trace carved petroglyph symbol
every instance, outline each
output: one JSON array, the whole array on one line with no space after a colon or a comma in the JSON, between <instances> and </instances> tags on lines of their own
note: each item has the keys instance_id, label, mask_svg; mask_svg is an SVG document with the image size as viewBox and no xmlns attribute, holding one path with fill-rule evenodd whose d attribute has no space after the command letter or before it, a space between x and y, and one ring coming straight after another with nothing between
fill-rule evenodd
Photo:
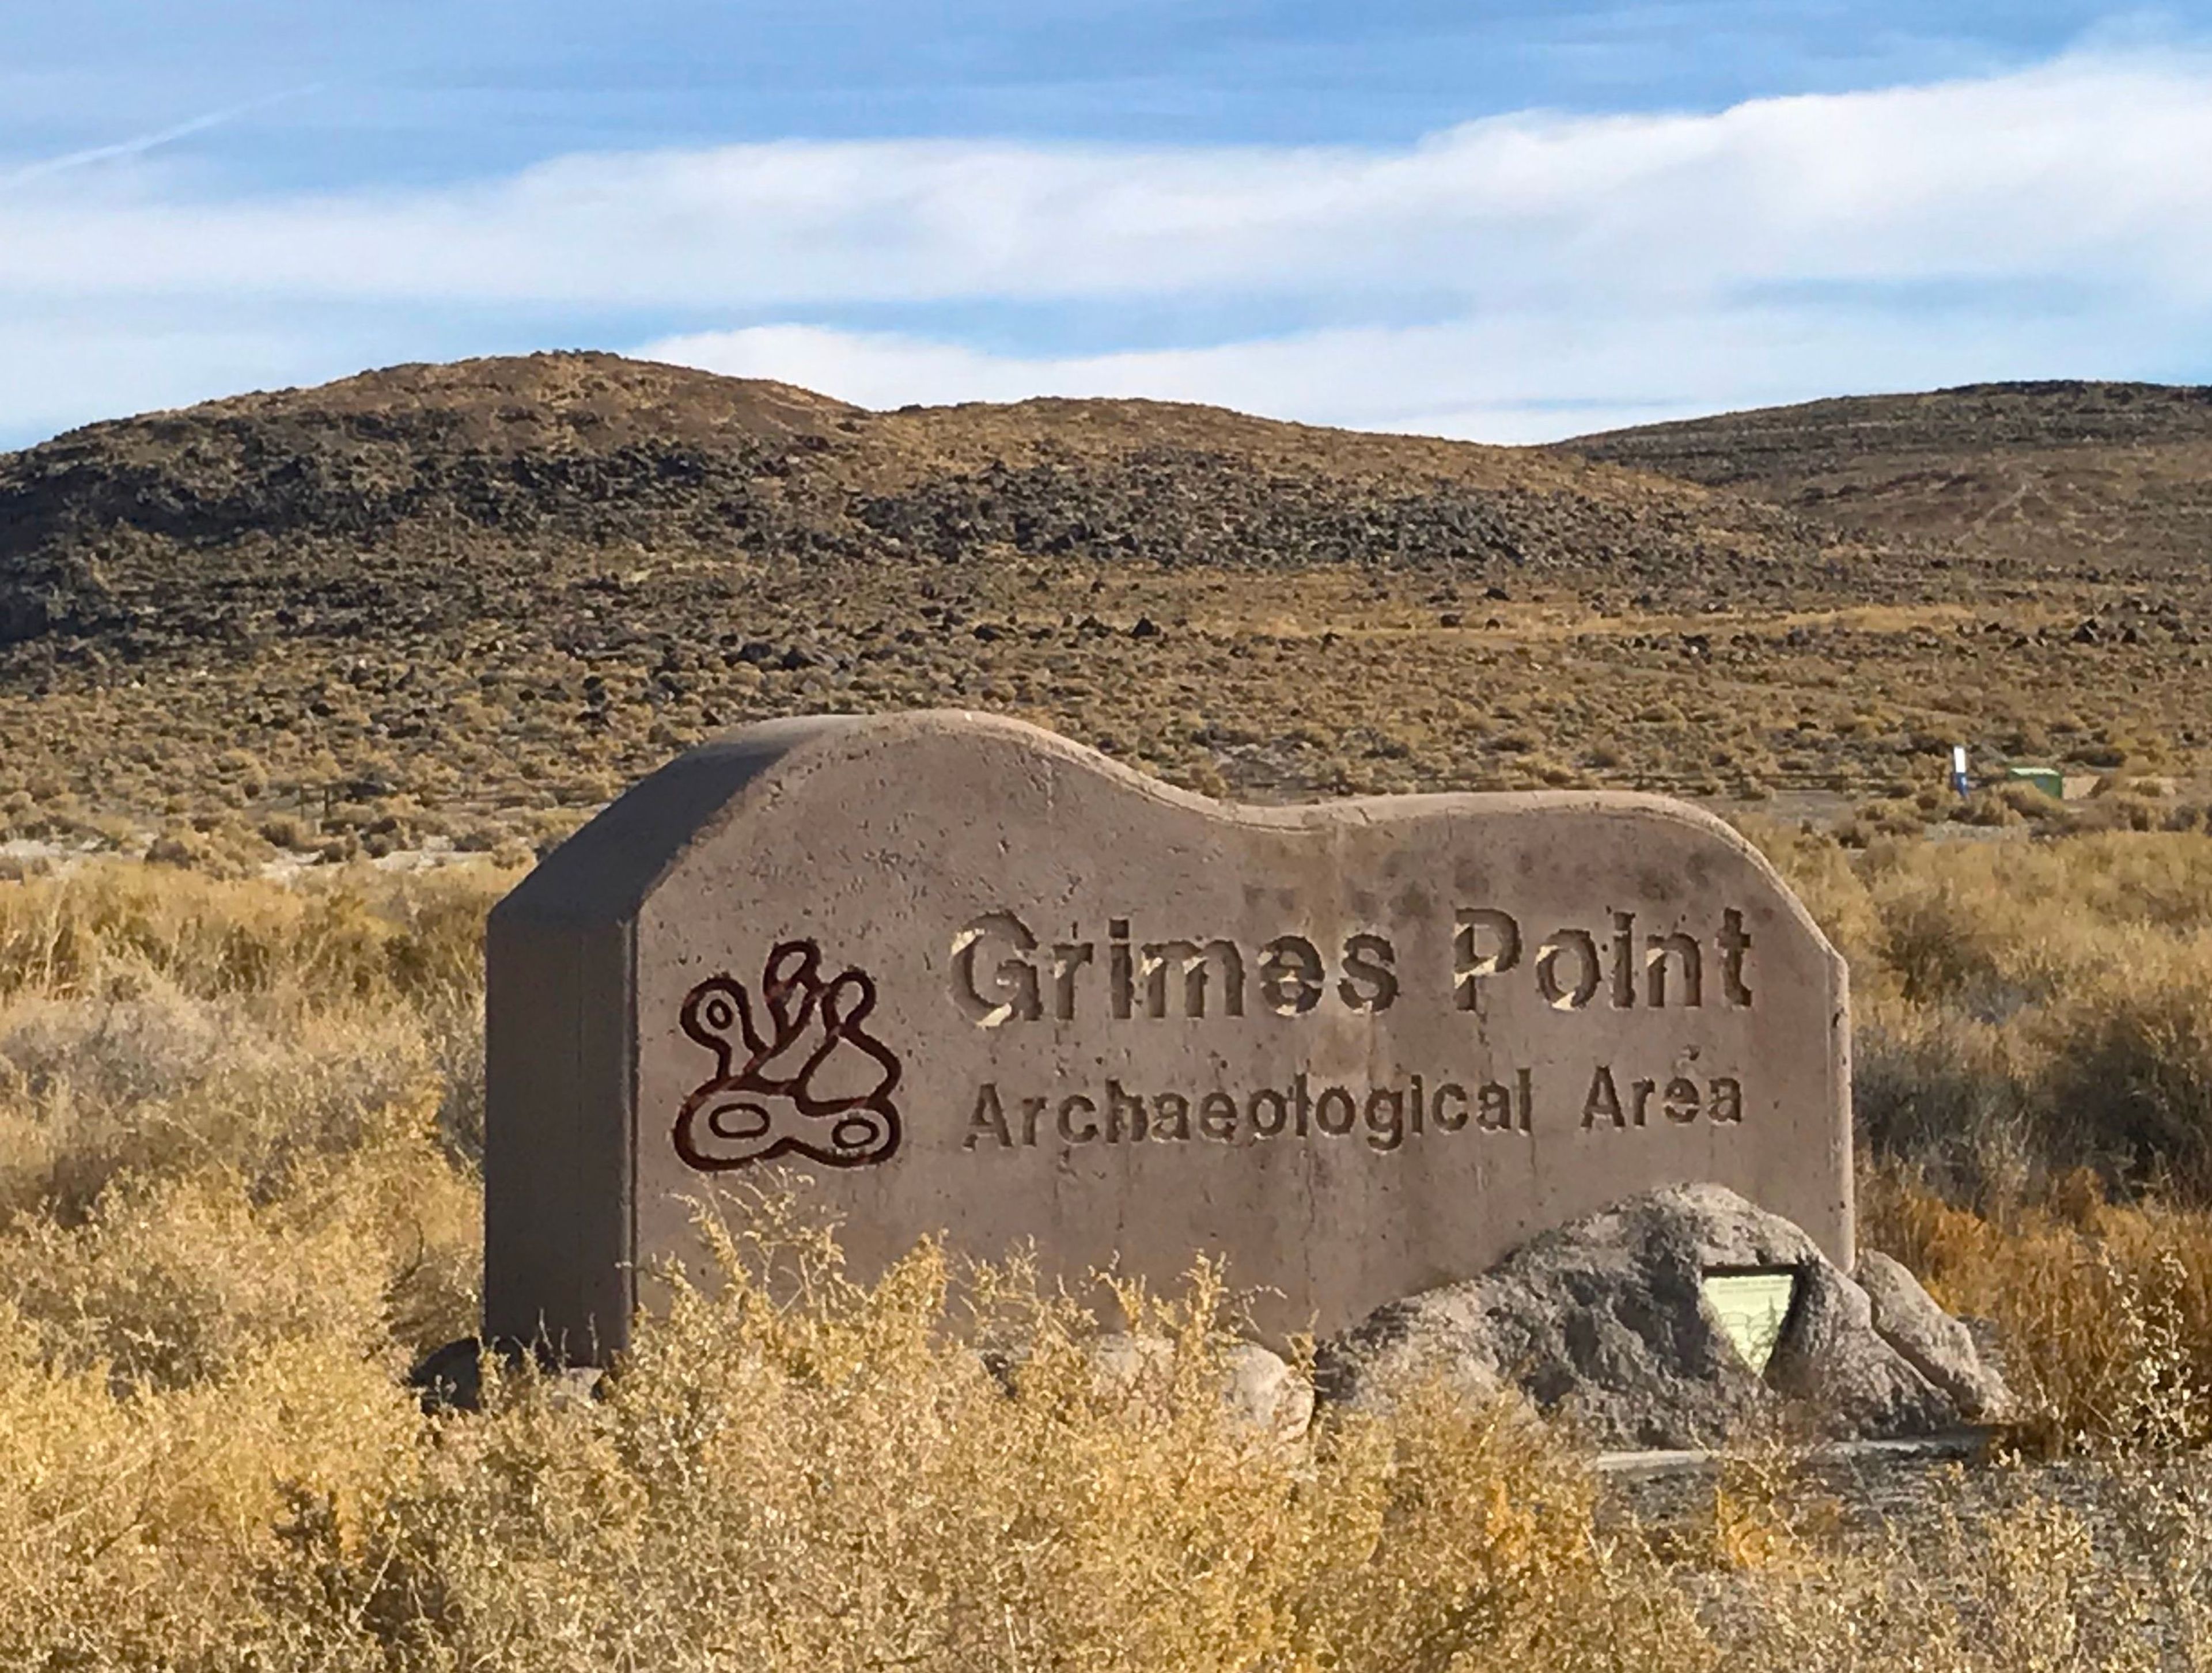
<instances>
[{"instance_id":1,"label":"carved petroglyph symbol","mask_svg":"<svg viewBox=\"0 0 2212 1673\"><path fill-rule=\"evenodd\" d=\"M685 1034L715 1054L716 1071L688 1096L673 1124L673 1145L686 1165L703 1172L725 1171L794 1154L836 1168L859 1167L888 1161L899 1146L902 1123L890 1097L902 1074L898 1058L864 1026L878 998L872 979L854 968L823 981L819 948L810 940L775 945L764 963L758 1017L744 985L726 973L702 981L685 997L680 1021Z\"/></svg>"}]
</instances>

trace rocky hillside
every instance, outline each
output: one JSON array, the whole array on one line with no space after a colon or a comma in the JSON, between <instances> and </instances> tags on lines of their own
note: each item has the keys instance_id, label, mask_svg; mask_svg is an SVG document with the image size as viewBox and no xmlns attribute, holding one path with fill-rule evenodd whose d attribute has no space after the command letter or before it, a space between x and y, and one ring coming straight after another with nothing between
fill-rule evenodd
<instances>
[{"instance_id":1,"label":"rocky hillside","mask_svg":"<svg viewBox=\"0 0 2212 1673\"><path fill-rule=\"evenodd\" d=\"M2200 722L2212 581L2187 519L2212 466L2195 461L2203 392L2057 386L1838 403L1587 439L1575 450L1510 449L1315 428L1156 402L1051 400L873 413L787 386L579 353L410 367L89 427L0 460L0 843L170 840L240 855L543 840L685 744L745 719L784 712L957 704L1021 713L1200 789L1259 798L1419 789L1607 783L1835 813L1872 799L1880 828L1943 810L1930 791L1949 747L2187 776L2212 746Z\"/></svg>"},{"instance_id":2,"label":"rocky hillside","mask_svg":"<svg viewBox=\"0 0 2212 1673\"><path fill-rule=\"evenodd\" d=\"M792 388L593 355L550 355L377 372L318 389L251 396L84 429L0 460L0 639L83 643L140 656L186 641L306 633L350 638L434 630L495 613L586 621L609 580L646 552L717 561L902 567L988 564L994 557L1246 570L1346 564L1531 577L1681 597L1880 587L1825 529L1765 507L1613 469L1492 448L1323 431L1154 403L1046 401L873 414Z\"/></svg>"},{"instance_id":3,"label":"rocky hillside","mask_svg":"<svg viewBox=\"0 0 2212 1673\"><path fill-rule=\"evenodd\" d=\"M1920 394L1836 399L1607 433L1562 444L1577 455L1739 491L1864 538L1911 540L2039 571L2107 573L2148 581L2189 580L2212 559L2212 387L2085 382L1987 384Z\"/></svg>"}]
</instances>

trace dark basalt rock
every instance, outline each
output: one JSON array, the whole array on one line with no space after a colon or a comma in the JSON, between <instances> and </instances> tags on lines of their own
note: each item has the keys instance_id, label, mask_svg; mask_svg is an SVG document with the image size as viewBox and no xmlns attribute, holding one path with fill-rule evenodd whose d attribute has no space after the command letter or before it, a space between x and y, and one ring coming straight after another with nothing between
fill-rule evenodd
<instances>
[{"instance_id":1,"label":"dark basalt rock","mask_svg":"<svg viewBox=\"0 0 2212 1673\"><path fill-rule=\"evenodd\" d=\"M1504 450L1391 438L1361 438L1350 455L1297 427L1158 403L1057 403L875 415L786 386L593 355L564 354L386 369L312 390L273 391L88 427L0 459L0 646L74 633L132 658L189 658L292 612L291 636L377 641L402 624L428 633L487 619L534 624L561 644L590 649L611 599L629 617L672 624L715 615L739 577L715 564L969 566L1010 554L1103 563L1271 570L1328 565L1418 569L1497 567L1750 596L1806 580L1826 562L1822 537L1793 512ZM687 554L683 577L634 587L618 572L645 553Z\"/></svg>"}]
</instances>

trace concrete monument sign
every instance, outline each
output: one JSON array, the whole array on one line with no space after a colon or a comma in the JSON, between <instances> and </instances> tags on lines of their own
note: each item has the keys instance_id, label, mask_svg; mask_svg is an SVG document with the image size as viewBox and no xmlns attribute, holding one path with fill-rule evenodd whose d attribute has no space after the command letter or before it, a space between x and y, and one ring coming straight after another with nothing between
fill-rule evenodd
<instances>
[{"instance_id":1,"label":"concrete monument sign","mask_svg":"<svg viewBox=\"0 0 2212 1673\"><path fill-rule=\"evenodd\" d=\"M1035 727L975 714L939 712L770 722L691 751L635 787L550 856L494 912L489 939L487 1330L598 1359L625 1343L642 1269L694 1247L688 1206L717 1180L805 1173L843 1218L847 1252L866 1274L934 1231L985 1257L1027 1240L1073 1284L1107 1263L1170 1285L1199 1252L1229 1258L1232 1282L1272 1288L1261 1318L1269 1331L1339 1330L1381 1303L1477 1273L1526 1236L1654 1185L1713 1180L1800 1224L1845 1269L1853 1258L1844 966L1762 858L1718 821L1663 798L1598 792L1399 797L1275 809L1225 805L1176 791Z\"/></svg>"}]
</instances>

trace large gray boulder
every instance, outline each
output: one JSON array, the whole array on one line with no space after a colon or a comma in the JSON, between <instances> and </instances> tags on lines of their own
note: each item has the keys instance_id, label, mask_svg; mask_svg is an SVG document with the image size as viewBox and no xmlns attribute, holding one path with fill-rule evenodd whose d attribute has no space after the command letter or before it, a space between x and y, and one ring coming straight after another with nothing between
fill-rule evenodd
<instances>
[{"instance_id":1,"label":"large gray boulder","mask_svg":"<svg viewBox=\"0 0 2212 1673\"><path fill-rule=\"evenodd\" d=\"M1434 1379L1476 1397L1516 1386L1542 1409L1568 1416L1597 1445L1620 1447L1696 1447L1720 1444L1752 1425L1796 1415L1835 1438L1892 1438L1936 1433L2000 1415L2006 1403L2001 1379L1976 1355L1972 1338L1892 1262L1874 1275L1881 1307L1796 1226L1718 1185L1688 1185L1647 1193L1531 1240L1485 1275L1389 1304L1320 1349L1316 1381L1322 1398L1364 1405L1388 1404L1395 1389ZM1762 1374L1743 1357L1705 1296L1709 1273L1789 1268L1796 1273L1796 1298Z\"/></svg>"},{"instance_id":2,"label":"large gray boulder","mask_svg":"<svg viewBox=\"0 0 2212 1673\"><path fill-rule=\"evenodd\" d=\"M1875 1330L1931 1383L1948 1395L1966 1419L1981 1422L2002 1421L2014 1414L2013 1398L2000 1373L1983 1358L1970 1326L1946 1314L1905 1266L1879 1251L1862 1254L1854 1276L1870 1300Z\"/></svg>"}]
</instances>

